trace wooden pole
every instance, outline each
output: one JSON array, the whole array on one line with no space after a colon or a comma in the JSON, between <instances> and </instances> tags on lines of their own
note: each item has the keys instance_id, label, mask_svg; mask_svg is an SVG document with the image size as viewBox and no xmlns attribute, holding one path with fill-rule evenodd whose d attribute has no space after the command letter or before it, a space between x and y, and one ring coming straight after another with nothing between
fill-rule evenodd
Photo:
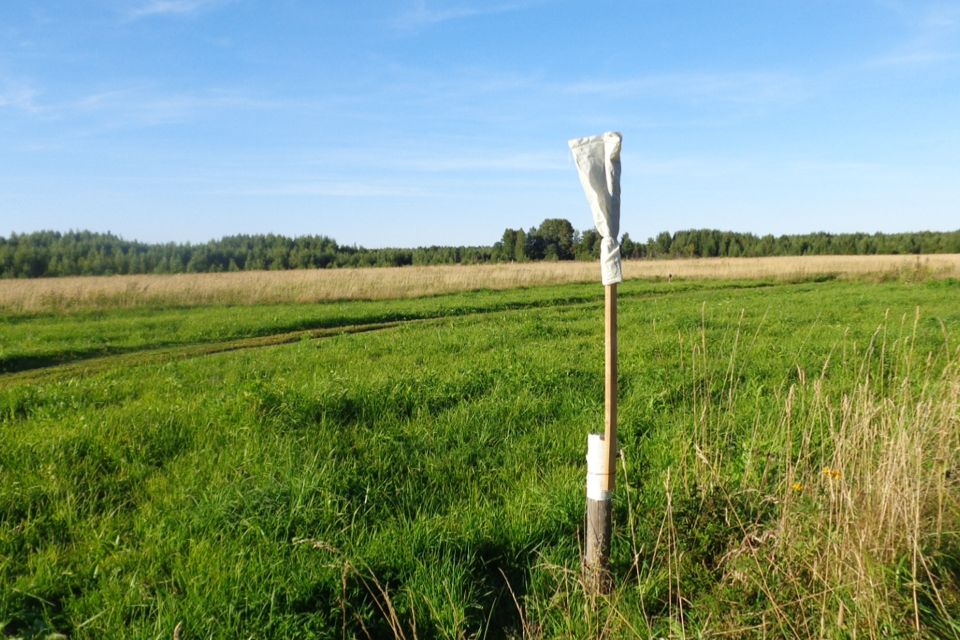
<instances>
[{"instance_id":1,"label":"wooden pole","mask_svg":"<svg viewBox=\"0 0 960 640\"><path fill-rule=\"evenodd\" d=\"M615 487L617 448L616 424L617 420L617 294L616 283L605 286L605 419L603 438L592 433L588 438L588 462L585 557L584 576L588 590L595 594L607 592L611 585L609 573L610 544L612 528L611 496Z\"/></svg>"},{"instance_id":2,"label":"wooden pole","mask_svg":"<svg viewBox=\"0 0 960 640\"><path fill-rule=\"evenodd\" d=\"M605 423L604 436L607 452L607 476L608 480L606 490L612 492L615 487L617 452L617 384L618 380L617 343L617 284L605 285Z\"/></svg>"}]
</instances>

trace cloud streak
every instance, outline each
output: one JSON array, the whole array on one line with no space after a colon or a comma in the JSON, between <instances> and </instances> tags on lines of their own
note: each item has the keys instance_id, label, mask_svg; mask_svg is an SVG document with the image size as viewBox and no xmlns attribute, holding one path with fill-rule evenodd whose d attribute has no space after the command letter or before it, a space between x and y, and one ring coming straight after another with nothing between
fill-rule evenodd
<instances>
[{"instance_id":1,"label":"cloud streak","mask_svg":"<svg viewBox=\"0 0 960 640\"><path fill-rule=\"evenodd\" d=\"M701 100L713 100L731 103L782 102L793 101L806 95L809 89L799 77L779 72L734 72L726 73L685 72L681 73L644 75L619 80L579 81L561 87L561 92L573 95L612 95L622 99L640 96L655 96Z\"/></svg>"},{"instance_id":2,"label":"cloud streak","mask_svg":"<svg viewBox=\"0 0 960 640\"><path fill-rule=\"evenodd\" d=\"M506 172L551 172L567 170L566 154L559 152L512 152L494 153L478 150L474 152L454 153L443 150L438 150L428 154L409 155L392 150L389 154L383 154L379 157L389 158L394 157L393 161L374 163L381 168L422 173L468 173L485 172L489 173Z\"/></svg>"},{"instance_id":3,"label":"cloud streak","mask_svg":"<svg viewBox=\"0 0 960 640\"><path fill-rule=\"evenodd\" d=\"M282 183L266 186L243 189L229 189L211 191L212 195L263 197L321 197L344 198L381 198L386 197L417 198L435 195L432 191L408 185L383 182L366 182L347 180L322 179L311 181Z\"/></svg>"},{"instance_id":4,"label":"cloud streak","mask_svg":"<svg viewBox=\"0 0 960 640\"><path fill-rule=\"evenodd\" d=\"M516 0L509 2L504 2L474 5L463 4L443 7L428 7L426 0L416 0L412 7L396 19L393 24L395 28L402 30L414 30L430 27L447 22L485 16L501 14L524 10L542 4L542 0Z\"/></svg>"},{"instance_id":5,"label":"cloud streak","mask_svg":"<svg viewBox=\"0 0 960 640\"><path fill-rule=\"evenodd\" d=\"M960 59L957 41L957 35L960 30L960 6L941 5L927 6L920 14L909 13L906 7L898 5L895 9L901 14L906 14L905 18L910 34L906 40L886 53L876 57L868 62L867 67L880 69L905 70L935 65Z\"/></svg>"},{"instance_id":6,"label":"cloud streak","mask_svg":"<svg viewBox=\"0 0 960 640\"><path fill-rule=\"evenodd\" d=\"M36 112L38 109L36 102L38 93L34 88L20 83L0 82L0 110L5 109L15 109L28 112Z\"/></svg>"},{"instance_id":7,"label":"cloud streak","mask_svg":"<svg viewBox=\"0 0 960 640\"><path fill-rule=\"evenodd\" d=\"M330 107L327 102L265 97L239 91L213 89L190 92L174 92L166 93L138 87L108 89L55 102L39 103L34 100L35 92L23 92L11 95L18 98L18 106L30 105L32 111L45 118L62 120L93 119L109 120L112 128L162 125L183 122L217 113L244 111L276 111L296 109L319 110ZM4 106L5 94L0 93L0 107Z\"/></svg>"},{"instance_id":8,"label":"cloud streak","mask_svg":"<svg viewBox=\"0 0 960 640\"><path fill-rule=\"evenodd\" d=\"M222 0L152 0L128 12L127 19L136 20L150 17L167 16L183 16L192 15L221 4Z\"/></svg>"}]
</instances>

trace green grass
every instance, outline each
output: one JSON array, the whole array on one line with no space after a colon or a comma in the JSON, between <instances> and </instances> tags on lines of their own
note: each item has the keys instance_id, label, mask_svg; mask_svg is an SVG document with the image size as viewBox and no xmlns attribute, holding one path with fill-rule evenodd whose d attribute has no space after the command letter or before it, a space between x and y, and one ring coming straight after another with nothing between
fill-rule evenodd
<instances>
[{"instance_id":1,"label":"green grass","mask_svg":"<svg viewBox=\"0 0 960 640\"><path fill-rule=\"evenodd\" d=\"M0 374L26 370L107 355L189 345L210 344L268 336L288 335L296 339L304 332L448 317L547 306L566 306L596 302L596 289L581 284L554 287L495 291L478 291L408 300L392 300L376 302L351 301L307 305L211 306L205 307L83 310L64 314L27 314L0 310ZM644 297L702 288L750 288L770 284L756 281L655 283L631 282L624 286L623 297Z\"/></svg>"},{"instance_id":2,"label":"green grass","mask_svg":"<svg viewBox=\"0 0 960 640\"><path fill-rule=\"evenodd\" d=\"M0 633L11 636L170 638L179 622L185 637L537 637L738 635L747 637L960 636L960 417L957 403L960 288L951 282L827 283L625 283L620 308L621 481L615 496L614 592L594 602L579 582L586 432L603 427L602 291L598 285L471 293L408 301L85 313L65 316L5 316L0 323L0 493ZM917 527L869 528L886 496L895 494L916 508ZM909 476L884 474L915 450L921 454Z\"/></svg>"}]
</instances>

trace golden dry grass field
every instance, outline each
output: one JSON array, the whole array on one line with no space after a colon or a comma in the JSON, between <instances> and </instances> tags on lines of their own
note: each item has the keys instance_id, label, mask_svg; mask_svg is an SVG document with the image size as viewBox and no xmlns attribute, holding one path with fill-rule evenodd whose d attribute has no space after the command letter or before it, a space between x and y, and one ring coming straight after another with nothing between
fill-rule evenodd
<instances>
[{"instance_id":1,"label":"golden dry grass field","mask_svg":"<svg viewBox=\"0 0 960 640\"><path fill-rule=\"evenodd\" d=\"M69 277L22 280L0 280L0 311L27 313L103 307L115 308L164 305L183 306L222 304L312 303L337 300L375 300L418 297L480 289L501 289L599 280L599 271L596 262L547 262L518 264L421 266L415 267L241 272L237 273ZM623 272L627 279L747 279L756 278L781 279L804 278L818 275L900 277L919 275L926 277L960 277L960 254L933 255L829 256L695 259L626 261Z\"/></svg>"}]
</instances>

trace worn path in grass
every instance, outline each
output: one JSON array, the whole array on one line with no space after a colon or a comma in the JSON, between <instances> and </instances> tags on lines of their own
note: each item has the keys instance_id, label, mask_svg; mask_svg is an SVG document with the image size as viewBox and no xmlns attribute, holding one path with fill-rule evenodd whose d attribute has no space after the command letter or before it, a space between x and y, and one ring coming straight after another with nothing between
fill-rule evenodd
<instances>
[{"instance_id":1,"label":"worn path in grass","mask_svg":"<svg viewBox=\"0 0 960 640\"><path fill-rule=\"evenodd\" d=\"M108 309L70 314L0 315L0 385L58 375L73 375L117 366L160 362L229 351L285 344L305 339L318 339L346 333L357 333L393 328L400 324L530 309L548 305L554 307L595 306L599 303L594 286L572 285L507 291L480 291L415 300L367 301L303 305L234 306L148 310ZM620 297L628 300L693 290L691 283L634 283L622 284ZM743 289L772 286L768 281L702 283L693 289Z\"/></svg>"}]
</instances>

